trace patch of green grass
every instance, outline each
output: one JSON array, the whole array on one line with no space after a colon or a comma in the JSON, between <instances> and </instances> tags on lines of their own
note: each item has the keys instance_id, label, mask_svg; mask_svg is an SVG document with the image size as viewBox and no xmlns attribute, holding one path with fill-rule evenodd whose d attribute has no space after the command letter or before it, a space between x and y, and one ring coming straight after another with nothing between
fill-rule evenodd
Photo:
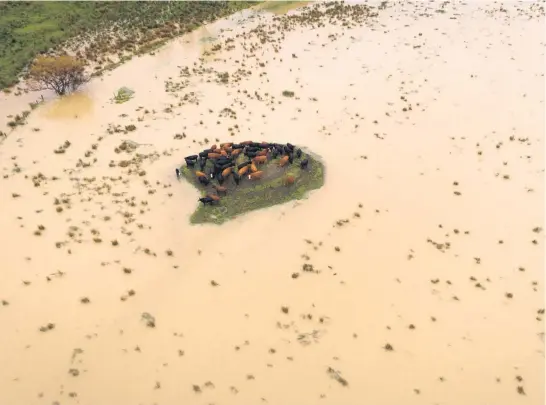
<instances>
[{"instance_id":1,"label":"patch of green grass","mask_svg":"<svg viewBox=\"0 0 546 405\"><path fill-rule=\"evenodd\" d=\"M259 5L260 9L271 12L278 15L287 13L288 11L293 10L311 3L310 1L266 1Z\"/></svg>"},{"instance_id":2,"label":"patch of green grass","mask_svg":"<svg viewBox=\"0 0 546 405\"><path fill-rule=\"evenodd\" d=\"M124 44L132 43L142 45L153 39L158 40L172 37L175 33L172 24L176 23L179 29L176 34L190 31L206 21L211 21L256 4L256 1L206 1L154 2L138 1L116 2L62 2L58 1L36 2L6 1L0 3L0 88L6 88L16 83L22 71L38 54L57 48L70 39L108 29L125 35ZM144 37L145 42L137 42Z\"/></svg>"},{"instance_id":3,"label":"patch of green grass","mask_svg":"<svg viewBox=\"0 0 546 405\"><path fill-rule=\"evenodd\" d=\"M18 35L31 34L38 32L47 32L60 31L59 27L56 23L49 21L44 21L34 24L30 24L20 28L14 30L14 34Z\"/></svg>"},{"instance_id":4,"label":"patch of green grass","mask_svg":"<svg viewBox=\"0 0 546 405\"><path fill-rule=\"evenodd\" d=\"M294 200L304 199L309 191L321 188L324 183L325 167L319 159L306 153L304 157L310 160L307 168L302 170L299 165L300 159L295 159L293 164L281 169L277 166L278 159L271 160L264 166L258 168L266 172L266 177L262 180L248 180L247 176L241 179L240 185L236 186L232 177L228 177L224 183L228 188L227 196L220 195L220 201L211 205L205 205L196 201L198 206L189 219L192 224L212 223L219 225L229 220L248 212L281 204ZM194 171L198 168L182 167L181 172L182 176L199 190L203 196L214 193L212 186L203 187L198 181ZM294 184L288 186L283 183L287 175L293 175L296 179ZM239 163L246 158L240 157Z\"/></svg>"}]
</instances>

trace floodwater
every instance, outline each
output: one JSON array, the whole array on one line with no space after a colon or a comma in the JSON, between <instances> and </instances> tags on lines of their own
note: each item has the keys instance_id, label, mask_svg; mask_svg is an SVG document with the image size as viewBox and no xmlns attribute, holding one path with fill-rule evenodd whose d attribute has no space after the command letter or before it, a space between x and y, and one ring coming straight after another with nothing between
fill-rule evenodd
<instances>
[{"instance_id":1,"label":"floodwater","mask_svg":"<svg viewBox=\"0 0 546 405\"><path fill-rule=\"evenodd\" d=\"M177 39L153 55L139 57L87 85L80 93L59 101L46 94L46 100L0 146L0 325L0 404L252 404L503 405L544 403L544 17L537 9L540 3L489 3L391 2L374 20L350 29L325 20L322 27L303 26L284 32L274 27L273 14L246 12L203 28L203 33ZM197 205L198 191L174 177L174 168L204 146L205 137L213 143L250 139L293 143L321 156L327 168L326 185L303 200L247 214L222 226L190 226L187 219ZM12 115L24 111L37 94L18 97L2 95L0 110ZM201 64L203 37L213 37L223 48ZM134 89L135 97L122 105L110 102L121 85ZM137 167L116 165L138 153L145 157ZM260 23L270 32L264 44L251 30ZM136 152L114 151L125 139L137 143ZM227 85L216 79L223 72L230 73ZM225 107L235 111L235 119L220 113ZM282 97L282 90L295 91L295 98ZM314 272L301 270L304 263L313 265Z\"/></svg>"},{"instance_id":2,"label":"floodwater","mask_svg":"<svg viewBox=\"0 0 546 405\"><path fill-rule=\"evenodd\" d=\"M40 112L45 118L54 119L77 119L82 116L93 115L93 107L94 101L86 92L76 92L74 93L54 100L44 105Z\"/></svg>"}]
</instances>

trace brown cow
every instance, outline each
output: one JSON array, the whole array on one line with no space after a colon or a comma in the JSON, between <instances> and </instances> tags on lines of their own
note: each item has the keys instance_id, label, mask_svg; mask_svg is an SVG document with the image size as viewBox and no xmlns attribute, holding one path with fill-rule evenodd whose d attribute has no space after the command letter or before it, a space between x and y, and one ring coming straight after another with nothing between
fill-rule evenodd
<instances>
[{"instance_id":1,"label":"brown cow","mask_svg":"<svg viewBox=\"0 0 546 405\"><path fill-rule=\"evenodd\" d=\"M221 157L222 155L219 153L208 153L208 158L211 159L217 159Z\"/></svg>"},{"instance_id":2,"label":"brown cow","mask_svg":"<svg viewBox=\"0 0 546 405\"><path fill-rule=\"evenodd\" d=\"M286 156L282 157L279 161L279 165L280 167L284 167L288 162L289 160L289 156Z\"/></svg>"},{"instance_id":3,"label":"brown cow","mask_svg":"<svg viewBox=\"0 0 546 405\"><path fill-rule=\"evenodd\" d=\"M253 143L253 141L245 141L240 143L242 144L240 145L248 145Z\"/></svg>"},{"instance_id":4,"label":"brown cow","mask_svg":"<svg viewBox=\"0 0 546 405\"><path fill-rule=\"evenodd\" d=\"M249 166L247 166L249 165L245 166L240 169L239 168L238 174L241 176L247 173Z\"/></svg>"},{"instance_id":5,"label":"brown cow","mask_svg":"<svg viewBox=\"0 0 546 405\"><path fill-rule=\"evenodd\" d=\"M253 173L252 173L248 176L249 180L254 180L262 178L262 177L264 173L263 171L258 171Z\"/></svg>"},{"instance_id":6,"label":"brown cow","mask_svg":"<svg viewBox=\"0 0 546 405\"><path fill-rule=\"evenodd\" d=\"M222 172L222 177L224 177L224 178L228 176L232 171L232 167L229 167L225 169Z\"/></svg>"},{"instance_id":7,"label":"brown cow","mask_svg":"<svg viewBox=\"0 0 546 405\"><path fill-rule=\"evenodd\" d=\"M224 186L214 185L213 186L219 194L221 192L225 194L226 193L227 193L228 188Z\"/></svg>"},{"instance_id":8,"label":"brown cow","mask_svg":"<svg viewBox=\"0 0 546 405\"><path fill-rule=\"evenodd\" d=\"M251 163L250 168L251 172L253 173L258 172L258 170L255 164L253 163Z\"/></svg>"},{"instance_id":9,"label":"brown cow","mask_svg":"<svg viewBox=\"0 0 546 405\"><path fill-rule=\"evenodd\" d=\"M223 156L227 157L228 155L226 151L222 149L221 151L220 149L220 154Z\"/></svg>"},{"instance_id":10,"label":"brown cow","mask_svg":"<svg viewBox=\"0 0 546 405\"><path fill-rule=\"evenodd\" d=\"M211 151L215 151L217 149L217 145L215 144L211 146L210 149Z\"/></svg>"},{"instance_id":11,"label":"brown cow","mask_svg":"<svg viewBox=\"0 0 546 405\"><path fill-rule=\"evenodd\" d=\"M284 180L284 184L287 186L292 185L295 181L295 177L292 175L287 175Z\"/></svg>"},{"instance_id":12,"label":"brown cow","mask_svg":"<svg viewBox=\"0 0 546 405\"><path fill-rule=\"evenodd\" d=\"M195 173L198 178L202 176L207 177L206 174L200 171L196 171Z\"/></svg>"},{"instance_id":13,"label":"brown cow","mask_svg":"<svg viewBox=\"0 0 546 405\"><path fill-rule=\"evenodd\" d=\"M242 150L243 149L235 149L231 151L231 156L233 156L234 157L239 155Z\"/></svg>"},{"instance_id":14,"label":"brown cow","mask_svg":"<svg viewBox=\"0 0 546 405\"><path fill-rule=\"evenodd\" d=\"M253 161L256 163L263 164L267 162L267 156L258 156L253 159Z\"/></svg>"},{"instance_id":15,"label":"brown cow","mask_svg":"<svg viewBox=\"0 0 546 405\"><path fill-rule=\"evenodd\" d=\"M215 201L219 201L220 199L221 198L217 195L211 194L207 194L206 197L210 197L211 199Z\"/></svg>"},{"instance_id":16,"label":"brown cow","mask_svg":"<svg viewBox=\"0 0 546 405\"><path fill-rule=\"evenodd\" d=\"M224 144L220 144L220 147L223 149L227 149L231 147L232 143L222 143Z\"/></svg>"}]
</instances>

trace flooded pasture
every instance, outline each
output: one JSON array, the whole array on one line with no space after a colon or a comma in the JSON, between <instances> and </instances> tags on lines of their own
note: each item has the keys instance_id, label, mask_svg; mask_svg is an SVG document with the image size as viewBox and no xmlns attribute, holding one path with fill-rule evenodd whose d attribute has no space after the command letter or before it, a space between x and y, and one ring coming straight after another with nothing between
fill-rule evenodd
<instances>
[{"instance_id":1,"label":"flooded pasture","mask_svg":"<svg viewBox=\"0 0 546 405\"><path fill-rule=\"evenodd\" d=\"M8 404L274 404L420 404L544 404L544 14L539 2L453 2L375 2L372 9L350 3L348 7L307 5L284 14L252 9L210 24L91 81L77 93L59 100L50 95L0 142L0 324L0 404ZM190 183L176 180L174 171L188 155L213 143L248 141L290 142L318 154L325 166L325 185L304 199L248 213L221 225L191 225L189 220L200 194ZM0 95L1 127L40 97L31 93L20 96ZM135 91L133 99L119 105L112 101L113 94L124 85ZM127 140L135 148L119 148Z\"/></svg>"}]
</instances>

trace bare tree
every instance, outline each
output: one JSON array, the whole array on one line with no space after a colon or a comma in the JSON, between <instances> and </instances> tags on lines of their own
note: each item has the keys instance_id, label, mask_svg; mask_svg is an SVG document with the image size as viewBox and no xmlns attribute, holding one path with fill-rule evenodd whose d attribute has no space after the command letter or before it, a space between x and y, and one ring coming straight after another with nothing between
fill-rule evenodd
<instances>
[{"instance_id":1,"label":"bare tree","mask_svg":"<svg viewBox=\"0 0 546 405\"><path fill-rule=\"evenodd\" d=\"M29 72L28 77L34 90L52 89L57 95L64 95L75 90L84 83L88 81L89 77L85 73L85 63L71 56L64 55L59 57L51 56L41 56L36 59Z\"/></svg>"}]
</instances>

